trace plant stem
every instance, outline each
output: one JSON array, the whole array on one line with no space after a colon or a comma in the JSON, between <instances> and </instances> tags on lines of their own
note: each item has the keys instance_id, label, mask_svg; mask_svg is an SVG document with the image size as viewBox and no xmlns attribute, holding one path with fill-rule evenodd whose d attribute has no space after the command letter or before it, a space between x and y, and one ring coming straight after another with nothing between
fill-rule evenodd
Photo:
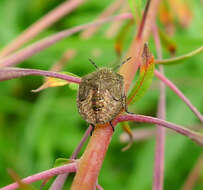
<instances>
[{"instance_id":1,"label":"plant stem","mask_svg":"<svg viewBox=\"0 0 203 190\"><path fill-rule=\"evenodd\" d=\"M119 122L128 121L134 121L142 123L150 123L162 126L173 130L180 134L181 134L188 137L195 142L201 146L203 146L203 137L201 134L194 132L191 130L184 127L180 125L174 124L170 122L168 122L164 120L153 117L142 115L132 114L128 114L126 115L122 115L115 119L113 123L115 124Z\"/></svg>"},{"instance_id":2,"label":"plant stem","mask_svg":"<svg viewBox=\"0 0 203 190\"><path fill-rule=\"evenodd\" d=\"M0 60L0 66L4 67L14 65L25 60L30 57L39 52L49 47L59 41L73 34L90 27L93 26L97 26L103 24L107 22L114 21L119 21L132 18L132 16L130 13L126 13L116 16L114 16L102 19L98 21L91 23L78 26L77 26L73 28L62 31L43 39L25 48L18 52L11 55Z\"/></svg>"},{"instance_id":3,"label":"plant stem","mask_svg":"<svg viewBox=\"0 0 203 190\"><path fill-rule=\"evenodd\" d=\"M143 49L144 45L147 41L151 33L152 26L155 21L156 16L160 0L150 0L149 3L147 3L148 8L147 8L144 10L148 12L143 14L146 16L144 18L143 16L141 23L143 23L144 24L139 26L137 34L134 39L127 53L126 58L132 57L131 58L127 63L122 65L120 68L119 73L124 76L125 86L125 92L127 93L128 90L132 82L137 71L138 66L141 64L141 56Z\"/></svg>"},{"instance_id":4,"label":"plant stem","mask_svg":"<svg viewBox=\"0 0 203 190\"><path fill-rule=\"evenodd\" d=\"M37 181L44 179L46 179L56 175L62 174L68 172L76 172L76 165L78 164L74 163L70 163L72 164L69 164L62 166L50 169L40 173L32 175L32 176L27 177L23 179L22 180L23 183L29 184L34 182ZM3 190L13 190L18 188L19 187L18 183L15 183L11 184L0 189Z\"/></svg>"},{"instance_id":5,"label":"plant stem","mask_svg":"<svg viewBox=\"0 0 203 190\"><path fill-rule=\"evenodd\" d=\"M67 14L71 12L81 4L85 1L83 0L68 0L70 1L66 1L54 9L46 15L32 25L27 29L18 37L11 43L4 48L0 53L0 57L2 57L6 56L12 52L16 50L21 46L30 40L41 32L48 27Z\"/></svg>"},{"instance_id":6,"label":"plant stem","mask_svg":"<svg viewBox=\"0 0 203 190\"><path fill-rule=\"evenodd\" d=\"M192 190L194 188L195 184L200 176L201 174L202 169L203 171L203 154L201 154L192 170L189 174L187 178L184 183L183 188L182 186L181 190Z\"/></svg>"},{"instance_id":7,"label":"plant stem","mask_svg":"<svg viewBox=\"0 0 203 190\"><path fill-rule=\"evenodd\" d=\"M95 188L99 172L105 155L113 133L111 126L104 125L102 126L97 126L83 155L76 165L76 163L70 164L48 170L28 177L22 180L22 182L27 183L31 183L42 179L46 179L53 176L69 172L76 172L76 167L78 168L76 176L72 185L72 189L76 189L82 190L91 189ZM203 146L203 136L188 129L183 127L184 126L174 124L160 119L148 116L142 115L130 114L122 115L116 118L113 122L114 125L119 122L128 121L134 121L144 123L150 123L166 127L175 131L190 138L195 142L202 146ZM18 183L14 183L4 187L0 190L12 190L18 188Z\"/></svg>"},{"instance_id":8,"label":"plant stem","mask_svg":"<svg viewBox=\"0 0 203 190\"><path fill-rule=\"evenodd\" d=\"M118 10L125 1L126 0L114 0L114 2L105 9L96 19L97 20L99 20L113 15L114 12ZM90 27L83 31L80 36L85 39L87 39L94 35L94 33L98 30L100 26L96 26L98 27Z\"/></svg>"},{"instance_id":9,"label":"plant stem","mask_svg":"<svg viewBox=\"0 0 203 190\"><path fill-rule=\"evenodd\" d=\"M103 189L98 183L96 186L96 189L100 190L104 190Z\"/></svg>"},{"instance_id":10,"label":"plant stem","mask_svg":"<svg viewBox=\"0 0 203 190\"><path fill-rule=\"evenodd\" d=\"M161 59L155 60L155 63L158 64L162 64L166 65L175 64L179 62L180 64L182 60L183 61L196 55L202 52L203 52L203 46L199 48L188 53L184 55L172 58L166 59Z\"/></svg>"},{"instance_id":11,"label":"plant stem","mask_svg":"<svg viewBox=\"0 0 203 190\"><path fill-rule=\"evenodd\" d=\"M70 82L79 84L80 82L80 78L75 77L60 73L56 72L47 71L35 69L29 69L9 67L2 67L4 68L0 68L0 81L9 80L15 78L17 78L25 76L33 75L44 76L56 78L62 79L67 81Z\"/></svg>"},{"instance_id":12,"label":"plant stem","mask_svg":"<svg viewBox=\"0 0 203 190\"><path fill-rule=\"evenodd\" d=\"M96 127L92 136L89 142L85 151L80 159L79 163L78 164L78 169L75 177L72 184L71 189L72 190L91 190L95 188L100 169L101 167L112 136L113 132L111 126L107 125L102 125L104 126L96 126Z\"/></svg>"},{"instance_id":13,"label":"plant stem","mask_svg":"<svg viewBox=\"0 0 203 190\"><path fill-rule=\"evenodd\" d=\"M161 190L163 189L164 179L164 167L165 147L165 128L164 128L161 126L157 125L156 133L157 131L156 138L155 157L154 173L153 180L153 190ZM158 112L157 114L158 118L163 119L164 121L165 117L166 97L165 86L163 82L161 80L160 83L160 95L158 107ZM161 45L159 36L158 31L156 24L153 25L153 30L154 38L157 54L158 59L162 59L162 56ZM164 74L164 70L163 66L160 65L159 67L160 73Z\"/></svg>"},{"instance_id":14,"label":"plant stem","mask_svg":"<svg viewBox=\"0 0 203 190\"><path fill-rule=\"evenodd\" d=\"M155 72L155 76L157 77L163 82L170 88L172 88L170 89L176 93L174 94L177 94L188 106L199 119L203 124L203 117L201 113L199 112L195 106L193 106L189 99L186 97L185 96L174 84L158 71L156 69Z\"/></svg>"},{"instance_id":15,"label":"plant stem","mask_svg":"<svg viewBox=\"0 0 203 190\"><path fill-rule=\"evenodd\" d=\"M59 190L63 188L64 183L67 178L69 173L64 173L66 174L59 175L52 184L50 188L50 190ZM73 153L71 157L73 159L75 159L80 151L82 147L86 141L89 136L90 133L92 129L92 126L89 126L82 138L79 144Z\"/></svg>"}]
</instances>

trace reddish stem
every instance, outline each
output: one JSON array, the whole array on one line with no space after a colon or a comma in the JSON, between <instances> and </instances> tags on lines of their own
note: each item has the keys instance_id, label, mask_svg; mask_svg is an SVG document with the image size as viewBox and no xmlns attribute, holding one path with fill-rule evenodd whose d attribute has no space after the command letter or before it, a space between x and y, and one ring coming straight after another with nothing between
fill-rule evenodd
<instances>
[{"instance_id":1,"label":"reddish stem","mask_svg":"<svg viewBox=\"0 0 203 190\"><path fill-rule=\"evenodd\" d=\"M101 167L112 136L113 132L111 127L106 125L102 125L104 126L96 126L96 127L92 136L83 155L79 161L78 170L72 184L71 189L72 190L91 190L95 188L100 169Z\"/></svg>"},{"instance_id":2,"label":"reddish stem","mask_svg":"<svg viewBox=\"0 0 203 190\"><path fill-rule=\"evenodd\" d=\"M203 154L201 154L199 158L191 172L189 174L185 182L184 183L183 188L182 186L181 190L192 190L194 187L197 181L201 174L201 172L203 169Z\"/></svg>"},{"instance_id":3,"label":"reddish stem","mask_svg":"<svg viewBox=\"0 0 203 190\"><path fill-rule=\"evenodd\" d=\"M97 20L99 20L113 15L113 13L117 11L125 1L126 0L115 0L112 4L107 7L96 19ZM100 26L96 26L98 27L90 27L82 32L80 36L85 39L87 39L94 35L94 33L98 30Z\"/></svg>"},{"instance_id":4,"label":"reddish stem","mask_svg":"<svg viewBox=\"0 0 203 190\"><path fill-rule=\"evenodd\" d=\"M201 113L199 112L195 106L193 106L189 99L177 88L174 84L158 71L156 69L155 72L155 76L157 77L163 82L182 99L188 106L199 119L203 124L203 117Z\"/></svg>"},{"instance_id":5,"label":"reddish stem","mask_svg":"<svg viewBox=\"0 0 203 190\"><path fill-rule=\"evenodd\" d=\"M37 35L45 29L67 14L71 12L81 4L85 1L83 0L68 0L70 1L66 1L51 11L46 15L32 25L27 29L18 37L11 43L4 48L0 53L0 57L2 57L6 56L12 52L16 50L25 43L27 42Z\"/></svg>"},{"instance_id":6,"label":"reddish stem","mask_svg":"<svg viewBox=\"0 0 203 190\"><path fill-rule=\"evenodd\" d=\"M96 188L99 190L103 190L103 188L98 184L97 183Z\"/></svg>"},{"instance_id":7,"label":"reddish stem","mask_svg":"<svg viewBox=\"0 0 203 190\"><path fill-rule=\"evenodd\" d=\"M32 182L38 181L40 180L49 178L56 175L62 174L68 172L76 172L76 165L78 164L74 163L70 163L72 164L69 164L48 170L45 171L28 177L25 178L21 181L27 184L34 183ZM19 186L19 184L18 183L15 183L11 184L0 189L3 190L13 190L18 188Z\"/></svg>"},{"instance_id":8,"label":"reddish stem","mask_svg":"<svg viewBox=\"0 0 203 190\"><path fill-rule=\"evenodd\" d=\"M159 125L173 130L180 134L181 134L188 137L201 146L203 146L203 137L202 135L184 127L180 125L174 124L170 122L168 122L164 120L153 117L142 115L133 114L130 114L126 115L122 115L118 117L118 118L114 120L114 124L116 124L119 122L128 121L132 121L144 123L149 123Z\"/></svg>"},{"instance_id":9,"label":"reddish stem","mask_svg":"<svg viewBox=\"0 0 203 190\"><path fill-rule=\"evenodd\" d=\"M137 39L141 39L143 32L143 31L145 24L146 19L149 7L151 0L148 0L147 3L146 7L145 8L141 23L140 24L137 36Z\"/></svg>"},{"instance_id":10,"label":"reddish stem","mask_svg":"<svg viewBox=\"0 0 203 190\"><path fill-rule=\"evenodd\" d=\"M30 57L39 52L49 47L59 41L73 34L90 27L93 26L97 26L103 24L107 22L114 21L119 21L132 18L132 16L130 13L126 13L116 16L108 17L95 22L82 25L69 29L62 31L43 39L25 48L18 52L11 55L0 60L0 66L4 66L3 67L14 65L25 60Z\"/></svg>"},{"instance_id":11,"label":"reddish stem","mask_svg":"<svg viewBox=\"0 0 203 190\"><path fill-rule=\"evenodd\" d=\"M164 179L164 167L165 147L165 129L161 126L157 125L156 143L155 152L155 161L153 183L153 190L161 190L163 189ZM165 111L166 103L165 96L166 98L165 86L163 82L161 80L160 83L160 95L158 107L158 112L157 114L158 118L163 119L165 119ZM160 40L157 27L156 24L153 27L153 31L155 44L156 48L157 54L158 59L162 59L162 55L161 46ZM163 66L159 65L160 73L164 74L164 70Z\"/></svg>"},{"instance_id":12,"label":"reddish stem","mask_svg":"<svg viewBox=\"0 0 203 190\"><path fill-rule=\"evenodd\" d=\"M67 81L70 82L79 84L80 82L80 78L75 77L60 73L56 72L47 71L36 69L29 69L10 67L2 67L4 68L0 68L0 81L8 80L25 76L34 75L50 77L62 79Z\"/></svg>"},{"instance_id":13,"label":"reddish stem","mask_svg":"<svg viewBox=\"0 0 203 190\"><path fill-rule=\"evenodd\" d=\"M147 12L144 12L145 17L143 17L141 23L145 24L144 25L139 27L138 32L133 41L127 53L126 58L131 57L131 58L127 63L122 65L119 71L120 74L124 76L125 86L125 92L127 93L128 90L133 80L136 73L138 67L141 63L141 56L143 49L144 45L147 41L151 33L152 26L155 21L156 16L160 0L150 0L150 3L147 4L148 8L145 9Z\"/></svg>"},{"instance_id":14,"label":"reddish stem","mask_svg":"<svg viewBox=\"0 0 203 190\"><path fill-rule=\"evenodd\" d=\"M52 184L50 188L50 190L59 190L63 188L64 183L67 178L69 173L64 173L66 174L59 175ZM92 129L92 126L89 126L89 127L86 131L81 140L79 144L73 153L71 157L73 159L75 159L80 151L82 147L86 141L89 136L90 133Z\"/></svg>"}]
</instances>

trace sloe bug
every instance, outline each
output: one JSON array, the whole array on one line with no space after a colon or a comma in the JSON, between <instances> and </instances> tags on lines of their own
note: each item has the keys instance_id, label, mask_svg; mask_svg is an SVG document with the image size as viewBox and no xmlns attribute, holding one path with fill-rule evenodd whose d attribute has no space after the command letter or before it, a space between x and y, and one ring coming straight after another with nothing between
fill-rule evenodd
<instances>
[{"instance_id":1,"label":"sloe bug","mask_svg":"<svg viewBox=\"0 0 203 190\"><path fill-rule=\"evenodd\" d=\"M87 121L87 122L92 125L94 131L95 124L104 124L109 122L113 130L115 130L111 122L123 109L127 112L126 101L126 97L124 89L124 77L109 68L98 68L94 62L90 60L92 64L96 67L96 71L86 75L86 76L82 77L77 96L77 104L78 110L83 119Z\"/></svg>"}]
</instances>

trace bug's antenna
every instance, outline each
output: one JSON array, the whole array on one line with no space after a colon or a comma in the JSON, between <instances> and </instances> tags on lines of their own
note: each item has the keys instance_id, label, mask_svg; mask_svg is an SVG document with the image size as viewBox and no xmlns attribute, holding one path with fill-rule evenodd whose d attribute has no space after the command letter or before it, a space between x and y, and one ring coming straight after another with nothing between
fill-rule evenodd
<instances>
[{"instance_id":1,"label":"bug's antenna","mask_svg":"<svg viewBox=\"0 0 203 190\"><path fill-rule=\"evenodd\" d=\"M125 60L119 65L114 68L114 70L118 69L120 66L124 64L132 58L133 57L129 57Z\"/></svg>"},{"instance_id":2,"label":"bug's antenna","mask_svg":"<svg viewBox=\"0 0 203 190\"><path fill-rule=\"evenodd\" d=\"M133 57L129 57L120 64L122 65L124 64L131 59Z\"/></svg>"},{"instance_id":3,"label":"bug's antenna","mask_svg":"<svg viewBox=\"0 0 203 190\"><path fill-rule=\"evenodd\" d=\"M98 68L99 67L95 64L94 60L93 62L90 58L88 60L96 67L94 68Z\"/></svg>"}]
</instances>

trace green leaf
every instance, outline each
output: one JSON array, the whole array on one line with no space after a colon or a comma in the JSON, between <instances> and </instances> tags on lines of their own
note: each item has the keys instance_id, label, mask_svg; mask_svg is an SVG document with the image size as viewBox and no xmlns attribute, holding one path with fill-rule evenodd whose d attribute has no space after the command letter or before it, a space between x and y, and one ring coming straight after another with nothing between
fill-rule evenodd
<instances>
[{"instance_id":1,"label":"green leaf","mask_svg":"<svg viewBox=\"0 0 203 190\"><path fill-rule=\"evenodd\" d=\"M69 87L73 90L77 90L78 88L78 84L74 84L62 79L49 77L46 77L45 82L38 88L34 90L31 91L34 92L38 92L47 88L54 87L69 85ZM61 72L59 73L70 75L68 76L73 76L78 77L78 76L72 73L68 72Z\"/></svg>"},{"instance_id":2,"label":"green leaf","mask_svg":"<svg viewBox=\"0 0 203 190\"><path fill-rule=\"evenodd\" d=\"M79 85L74 83L70 83L69 86L70 89L75 90L77 91L79 87Z\"/></svg>"},{"instance_id":3,"label":"green leaf","mask_svg":"<svg viewBox=\"0 0 203 190\"><path fill-rule=\"evenodd\" d=\"M72 159L63 158L59 158L55 160L54 167L57 167L65 165L72 162Z\"/></svg>"},{"instance_id":4,"label":"green leaf","mask_svg":"<svg viewBox=\"0 0 203 190\"><path fill-rule=\"evenodd\" d=\"M155 65L153 60L149 62L151 63L144 64L140 69L140 74L138 79L135 85L129 95L128 98L127 102L130 104L132 104L137 101L144 96L144 95L150 86L152 81L152 79L154 75L154 71Z\"/></svg>"}]
</instances>

